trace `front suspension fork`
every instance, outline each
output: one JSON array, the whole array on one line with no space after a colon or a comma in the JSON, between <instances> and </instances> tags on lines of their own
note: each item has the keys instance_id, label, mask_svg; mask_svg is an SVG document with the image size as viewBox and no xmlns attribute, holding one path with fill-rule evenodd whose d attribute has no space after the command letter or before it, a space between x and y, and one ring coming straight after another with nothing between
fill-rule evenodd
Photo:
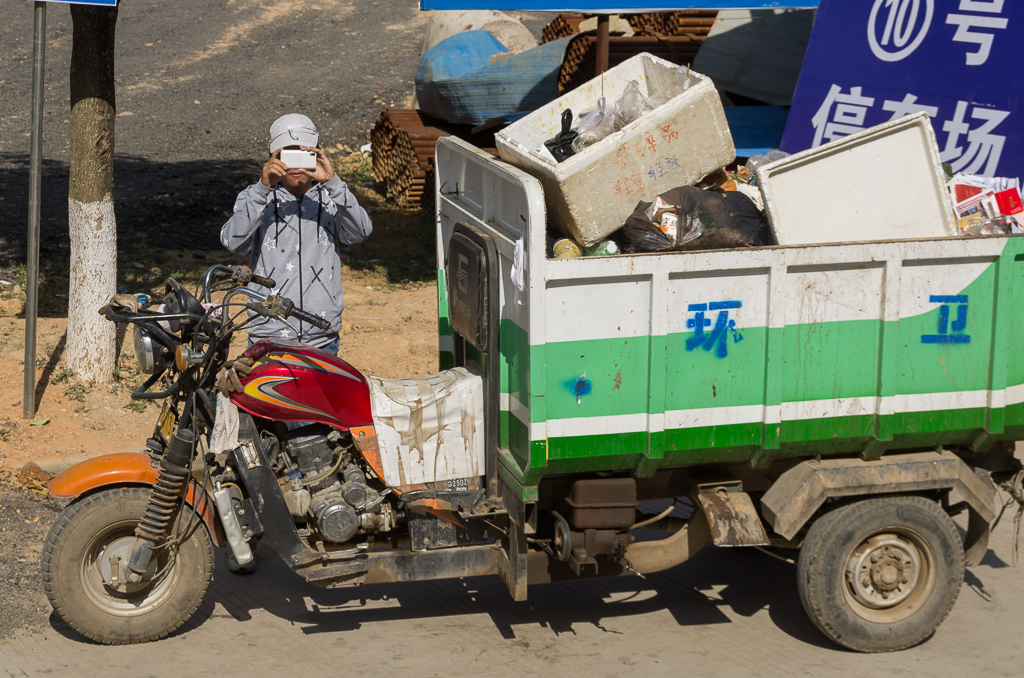
<instances>
[{"instance_id":1,"label":"front suspension fork","mask_svg":"<svg viewBox=\"0 0 1024 678\"><path fill-rule=\"evenodd\" d=\"M140 582L150 566L155 548L167 539L181 507L195 443L194 435L191 430L179 427L174 431L162 457L156 483L152 486L148 504L135 533L137 538L128 565L128 580L133 583Z\"/></svg>"}]
</instances>

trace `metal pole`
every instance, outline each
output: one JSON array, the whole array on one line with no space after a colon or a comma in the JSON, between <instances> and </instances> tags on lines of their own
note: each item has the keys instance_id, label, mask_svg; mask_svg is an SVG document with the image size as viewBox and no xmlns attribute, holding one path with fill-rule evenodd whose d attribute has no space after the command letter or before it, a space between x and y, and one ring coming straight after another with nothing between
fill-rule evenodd
<instances>
[{"instance_id":1,"label":"metal pole","mask_svg":"<svg viewBox=\"0 0 1024 678\"><path fill-rule=\"evenodd\" d=\"M36 0L34 8L33 77L31 123L31 134L29 204L26 300L26 305L23 414L27 420L35 415L36 372L35 368L37 323L41 189L42 131L45 67L46 2Z\"/></svg>"},{"instance_id":2,"label":"metal pole","mask_svg":"<svg viewBox=\"0 0 1024 678\"><path fill-rule=\"evenodd\" d=\"M609 16L606 14L600 14L598 18L596 36L596 75L600 75L609 69Z\"/></svg>"}]
</instances>

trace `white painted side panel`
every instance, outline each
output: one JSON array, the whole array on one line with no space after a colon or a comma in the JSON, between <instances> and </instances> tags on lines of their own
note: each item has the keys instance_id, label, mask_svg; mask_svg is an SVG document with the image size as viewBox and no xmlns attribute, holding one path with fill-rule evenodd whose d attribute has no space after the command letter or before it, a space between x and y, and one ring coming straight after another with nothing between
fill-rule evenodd
<instances>
[{"instance_id":1,"label":"white painted side panel","mask_svg":"<svg viewBox=\"0 0 1024 678\"><path fill-rule=\"evenodd\" d=\"M649 279L624 280L612 278L588 280L583 284L559 284L551 286L547 291L545 306L549 343L604 338L623 338L647 336L651 333L651 283Z\"/></svg>"},{"instance_id":2,"label":"white painted side panel","mask_svg":"<svg viewBox=\"0 0 1024 678\"><path fill-rule=\"evenodd\" d=\"M932 295L957 295L975 281L991 264L992 259L982 259L973 261L959 260L952 266L949 261L929 260L904 264L901 279L901 288L899 314L903 318L919 315L934 310L940 303L931 301Z\"/></svg>"},{"instance_id":3,"label":"white painted side panel","mask_svg":"<svg viewBox=\"0 0 1024 678\"><path fill-rule=\"evenodd\" d=\"M481 476L484 472L484 435L483 382L480 374L465 368L454 368L423 379L407 380L386 380L369 376L372 394L373 416L386 484L398 487L445 480Z\"/></svg>"},{"instance_id":4,"label":"white painted side panel","mask_svg":"<svg viewBox=\"0 0 1024 678\"><path fill-rule=\"evenodd\" d=\"M767 326L768 321L769 269L756 269L723 272L717 275L695 274L672 275L669 279L669 292L667 310L667 332L671 334L693 332L695 328L686 326L688 322L693 322L695 309L708 305L707 319L714 318L718 312L711 304L731 303L739 305L728 309L729 318L736 323L738 328Z\"/></svg>"},{"instance_id":5,"label":"white painted side panel","mask_svg":"<svg viewBox=\"0 0 1024 678\"><path fill-rule=\"evenodd\" d=\"M865 264L858 267L828 265L820 267L790 269L786 282L788 294L785 317L785 325L858 320L878 320L882 314L881 291L883 286L884 268L880 265Z\"/></svg>"}]
</instances>

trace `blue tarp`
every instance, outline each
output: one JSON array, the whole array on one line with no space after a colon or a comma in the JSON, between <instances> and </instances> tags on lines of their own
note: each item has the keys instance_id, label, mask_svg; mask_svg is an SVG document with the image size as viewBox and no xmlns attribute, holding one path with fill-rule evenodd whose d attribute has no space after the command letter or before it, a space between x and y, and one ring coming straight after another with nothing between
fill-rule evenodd
<instances>
[{"instance_id":1,"label":"blue tarp","mask_svg":"<svg viewBox=\"0 0 1024 678\"><path fill-rule=\"evenodd\" d=\"M819 0L667 0L662 1L648 0L631 4L622 0L592 0L583 2L568 0L559 1L555 0L420 0L420 9L425 10L462 10L485 9L510 11L550 11L610 14L693 9L752 9L775 8L815 8L819 6Z\"/></svg>"},{"instance_id":2,"label":"blue tarp","mask_svg":"<svg viewBox=\"0 0 1024 678\"><path fill-rule=\"evenodd\" d=\"M515 121L557 97L557 77L569 38L553 41L519 54L506 57L493 63L488 63L492 56L509 51L487 31L477 30L461 33L444 40L423 55L415 76L417 101L422 111L453 123L478 125L492 119L504 117L509 122Z\"/></svg>"}]
</instances>

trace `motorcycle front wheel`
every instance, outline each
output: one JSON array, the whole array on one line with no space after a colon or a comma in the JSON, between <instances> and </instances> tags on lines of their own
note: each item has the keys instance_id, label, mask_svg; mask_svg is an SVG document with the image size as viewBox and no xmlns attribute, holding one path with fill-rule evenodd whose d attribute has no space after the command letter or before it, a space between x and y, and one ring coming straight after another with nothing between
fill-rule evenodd
<instances>
[{"instance_id":1,"label":"motorcycle front wheel","mask_svg":"<svg viewBox=\"0 0 1024 678\"><path fill-rule=\"evenodd\" d=\"M149 489L136 487L120 487L106 490L84 497L66 507L52 526L43 548L42 565L44 589L56 613L75 631L97 642L114 645L146 642L162 638L180 627L199 607L211 580L214 566L214 551L206 526L186 505L181 511L170 543L154 552L153 562L142 583L129 584L123 574L135 542L134 530L147 506Z\"/></svg>"}]
</instances>

